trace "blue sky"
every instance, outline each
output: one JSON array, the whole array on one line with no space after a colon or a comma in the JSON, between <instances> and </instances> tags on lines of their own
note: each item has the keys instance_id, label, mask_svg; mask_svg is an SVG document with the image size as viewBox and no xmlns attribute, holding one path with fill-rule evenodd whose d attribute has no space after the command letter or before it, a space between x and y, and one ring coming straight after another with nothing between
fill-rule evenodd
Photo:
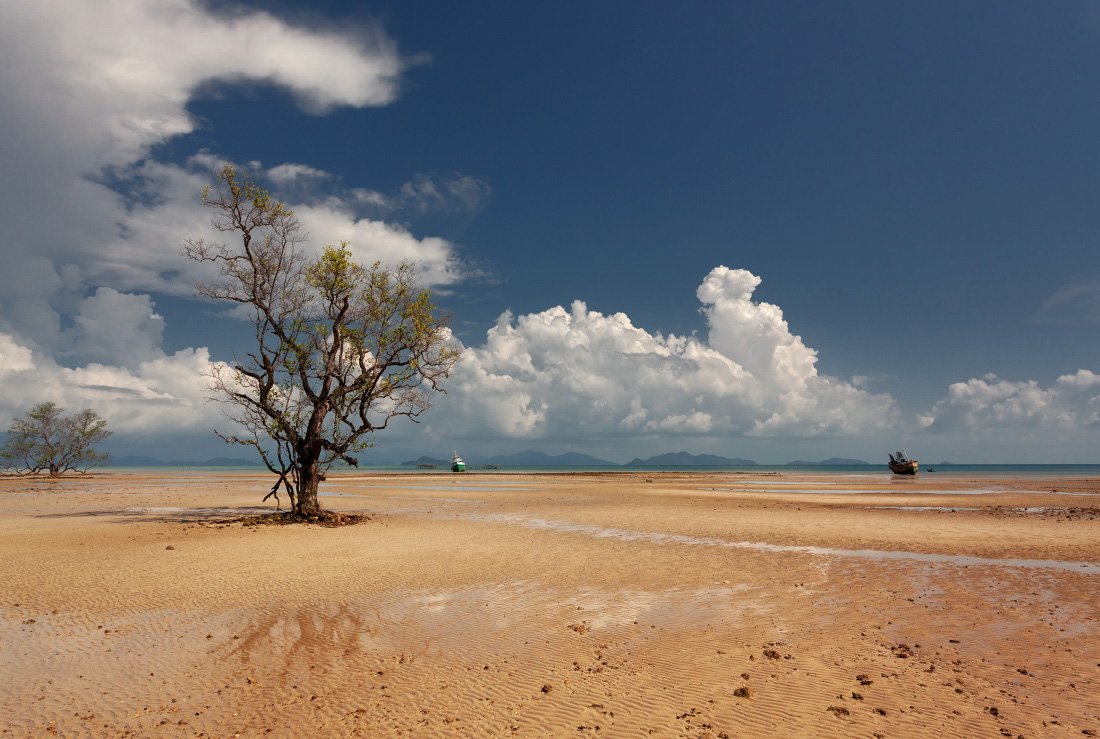
<instances>
[{"instance_id":1,"label":"blue sky","mask_svg":"<svg viewBox=\"0 0 1100 739\"><path fill-rule=\"evenodd\" d=\"M6 159L3 252L14 269L0 279L1 408L8 418L39 397L102 408L118 429L116 450L152 453L165 442L200 457L221 452L209 431L217 416L188 378L248 341L241 325L190 299L176 246L203 226L192 197L219 160L251 166L304 217L318 245L349 236L363 258L419 258L469 355L452 391L421 427L398 430L379 443L379 461L461 447L474 454L530 448L585 451L618 461L681 448L773 462L838 455L878 459L900 444L930 460L1095 462L1100 393L1096 344L1100 319L1098 104L1100 13L1093 4L975 3L652 3L461 4L445 3L154 3L113 1L87 19L60 3L17 3L3 8L0 145Z\"/></svg>"}]
</instances>

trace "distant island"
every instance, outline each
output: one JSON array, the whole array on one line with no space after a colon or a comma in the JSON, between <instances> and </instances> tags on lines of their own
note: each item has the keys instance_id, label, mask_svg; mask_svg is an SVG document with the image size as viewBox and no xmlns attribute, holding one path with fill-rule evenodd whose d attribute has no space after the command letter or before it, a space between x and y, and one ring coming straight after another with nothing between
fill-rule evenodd
<instances>
[{"instance_id":1,"label":"distant island","mask_svg":"<svg viewBox=\"0 0 1100 739\"><path fill-rule=\"evenodd\" d=\"M480 459L473 457L464 459L473 468L484 465L494 465L502 467L551 467L560 466L575 467L686 466L757 466L756 461L740 458L730 458L709 454L694 455L683 451L657 455L644 460L636 458L622 465L618 463L575 452L569 452L557 455L551 455L535 450L527 450L509 455L498 455ZM435 465L445 469L450 466L450 460L439 459L424 455L419 458L402 462L400 466Z\"/></svg>"},{"instance_id":2,"label":"distant island","mask_svg":"<svg viewBox=\"0 0 1100 739\"><path fill-rule=\"evenodd\" d=\"M596 458L586 454L570 452L559 455L549 455L543 452L534 450L529 450L509 455L497 455L483 459L470 458L465 461L475 466L484 465L493 465L515 467L573 466L618 466L616 463ZM417 466L423 464L434 464L439 467L449 467L452 461L432 458L426 455L414 460L402 462L400 466Z\"/></svg>"},{"instance_id":3,"label":"distant island","mask_svg":"<svg viewBox=\"0 0 1100 739\"><path fill-rule=\"evenodd\" d=\"M449 467L452 461L443 459L433 458L427 455L423 455L415 460L411 460L400 463L400 466L407 466L434 465L438 467Z\"/></svg>"},{"instance_id":4,"label":"distant island","mask_svg":"<svg viewBox=\"0 0 1100 739\"><path fill-rule=\"evenodd\" d=\"M165 461L146 456L134 455L112 457L111 466L119 467L243 467L262 466L262 461L257 459L251 459L219 457L213 458L203 461L185 461L179 460Z\"/></svg>"},{"instance_id":5,"label":"distant island","mask_svg":"<svg viewBox=\"0 0 1100 739\"><path fill-rule=\"evenodd\" d=\"M625 466L757 466L756 461L738 458L728 458L709 454L693 455L683 451L653 456L645 460L637 458L627 462Z\"/></svg>"},{"instance_id":6,"label":"distant island","mask_svg":"<svg viewBox=\"0 0 1100 739\"><path fill-rule=\"evenodd\" d=\"M711 454L692 454L685 451L664 453L644 459L635 458L623 465L582 453L570 452L558 455L551 455L533 449L509 455L497 455L486 458L466 458L467 463L474 467L486 465L495 465L503 467L551 467L558 466L581 467L589 466L608 467L634 467L638 466L655 467L665 466L672 467L706 466L717 467L731 467L760 466L754 459L732 458ZM820 461L795 460L782 465L792 467L849 466L874 466L873 463L858 459L834 457ZM440 468L449 468L451 461L424 455L419 458L402 462L401 466L414 467L420 465L434 465Z\"/></svg>"},{"instance_id":7,"label":"distant island","mask_svg":"<svg viewBox=\"0 0 1100 739\"><path fill-rule=\"evenodd\" d=\"M684 451L664 453L644 459L636 458L621 464L578 452L569 452L557 455L551 455L535 450L528 450L508 455L497 455L480 459L465 459L473 467L492 465L507 467L626 467L643 466L652 467L663 466L676 467L699 466L727 467L732 466L758 466L757 462L749 459L733 458L710 454L695 455ZM142 455L113 456L110 465L116 467L263 467L262 460L256 459L217 457L201 461L193 460L164 460ZM856 459L832 458L818 462L799 460L789 462L784 466L872 466L868 462ZM416 467L422 465L433 465L441 469L449 469L452 460L423 455L417 458L399 463L404 467ZM952 463L942 462L945 467Z\"/></svg>"},{"instance_id":8,"label":"distant island","mask_svg":"<svg viewBox=\"0 0 1100 739\"><path fill-rule=\"evenodd\" d=\"M488 458L484 463L505 466L618 466L616 463L594 457L583 453L569 452L558 455L549 455L543 452L534 450L529 450L510 455L500 455Z\"/></svg>"}]
</instances>

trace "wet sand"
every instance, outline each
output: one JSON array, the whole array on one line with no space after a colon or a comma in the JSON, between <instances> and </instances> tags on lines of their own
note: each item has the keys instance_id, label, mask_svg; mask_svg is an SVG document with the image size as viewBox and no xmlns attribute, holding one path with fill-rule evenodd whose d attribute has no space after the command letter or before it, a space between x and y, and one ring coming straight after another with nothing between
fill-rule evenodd
<instances>
[{"instance_id":1,"label":"wet sand","mask_svg":"<svg viewBox=\"0 0 1100 739\"><path fill-rule=\"evenodd\" d=\"M313 736L890 737L1079 737L1100 733L1100 479L1012 478L692 474L688 473L332 475L324 489L326 507L371 514L371 522L344 528L248 526L218 522L257 511L268 484L264 475L111 473L49 482L4 478L0 490L0 736Z\"/></svg>"}]
</instances>

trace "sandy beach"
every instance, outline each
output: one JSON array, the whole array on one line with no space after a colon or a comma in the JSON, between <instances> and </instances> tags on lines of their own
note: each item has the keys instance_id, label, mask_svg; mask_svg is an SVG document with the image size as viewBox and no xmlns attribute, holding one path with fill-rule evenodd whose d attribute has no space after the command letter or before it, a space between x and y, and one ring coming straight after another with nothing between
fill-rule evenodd
<instances>
[{"instance_id":1,"label":"sandy beach","mask_svg":"<svg viewBox=\"0 0 1100 739\"><path fill-rule=\"evenodd\" d=\"M919 737L1079 737L1100 733L1100 479L948 476L646 473L572 474L333 474L324 488L326 507L370 514L370 522L348 527L242 525L225 521L262 511L268 480L260 474L113 472L49 481L0 479L0 736L284 736Z\"/></svg>"}]
</instances>

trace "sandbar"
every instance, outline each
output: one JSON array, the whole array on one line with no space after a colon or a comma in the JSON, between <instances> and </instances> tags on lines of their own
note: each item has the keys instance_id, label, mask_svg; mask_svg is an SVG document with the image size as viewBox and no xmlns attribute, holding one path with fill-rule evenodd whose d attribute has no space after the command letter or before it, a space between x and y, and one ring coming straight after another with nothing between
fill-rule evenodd
<instances>
[{"instance_id":1,"label":"sandbar","mask_svg":"<svg viewBox=\"0 0 1100 739\"><path fill-rule=\"evenodd\" d=\"M154 474L114 471L47 480L0 478L0 736L174 736L659 737L1076 737L1100 734L1100 480L1075 477L859 476L791 474L761 476L706 473L432 474L332 473L322 489L325 507L370 515L369 522L347 527L245 525L236 519L274 510L260 501L271 484L263 475L189 472Z\"/></svg>"}]
</instances>

